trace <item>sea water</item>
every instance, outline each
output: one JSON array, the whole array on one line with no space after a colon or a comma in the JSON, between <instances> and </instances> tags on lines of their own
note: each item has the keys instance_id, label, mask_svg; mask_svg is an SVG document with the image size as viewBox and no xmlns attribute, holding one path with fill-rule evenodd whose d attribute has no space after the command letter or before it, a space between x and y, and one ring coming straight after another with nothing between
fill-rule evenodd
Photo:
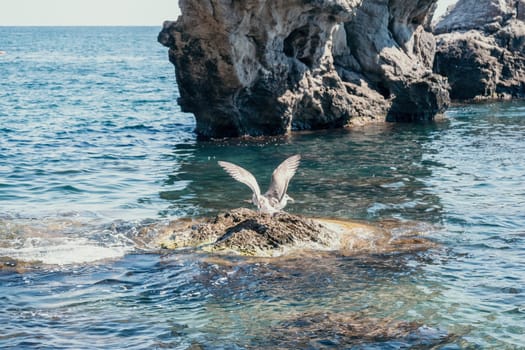
<instances>
[{"instance_id":1,"label":"sea water","mask_svg":"<svg viewBox=\"0 0 525 350\"><path fill-rule=\"evenodd\" d=\"M354 129L303 133L257 141L201 142L194 137L194 116L181 112L175 101L179 93L166 49L155 42L159 27L0 27L0 90L0 259L6 268L0 270L0 348L84 349L103 348L147 349L158 348L188 349L323 348L388 349L420 348L461 349L525 349L525 104L518 102L453 106L442 121L423 125L385 124ZM288 156L301 153L302 163L288 190L296 202L286 207L290 212L311 216L365 221L379 226L394 222L398 228L416 228L437 245L429 251L351 257L332 254L280 261L232 258L221 261L189 251L163 252L136 242L138 228L181 218L210 216L228 209L248 205L249 189L229 178L217 164L218 160L228 160L251 170L266 188L272 169ZM376 324L414 323L414 329L402 337L374 333ZM343 333L354 326L365 327L365 334L352 340ZM312 331L312 322L348 317L354 321L323 323Z\"/></svg>"}]
</instances>

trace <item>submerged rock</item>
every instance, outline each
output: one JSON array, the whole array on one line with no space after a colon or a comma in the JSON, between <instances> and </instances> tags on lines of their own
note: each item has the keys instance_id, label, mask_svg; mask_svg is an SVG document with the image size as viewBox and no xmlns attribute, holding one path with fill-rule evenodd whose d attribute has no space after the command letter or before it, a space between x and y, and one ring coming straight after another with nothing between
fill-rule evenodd
<instances>
[{"instance_id":1,"label":"submerged rock","mask_svg":"<svg viewBox=\"0 0 525 350\"><path fill-rule=\"evenodd\" d=\"M248 209L240 208L219 215L214 218L201 222L182 220L173 221L168 225L162 228L156 227L145 227L142 231L141 235L149 235L150 230L156 230L157 238L154 244L163 248L174 249L196 247L209 252L265 257L282 256L304 251L321 250L339 251L344 254L379 253L385 252L427 249L433 246L431 242L421 237L421 231L410 231L400 235L394 235L391 230L384 228L356 222L326 219L314 219L283 212L273 216L256 212Z\"/></svg>"},{"instance_id":2,"label":"submerged rock","mask_svg":"<svg viewBox=\"0 0 525 350\"><path fill-rule=\"evenodd\" d=\"M436 24L434 31L437 35L437 49L434 66L434 71L448 78L451 88L450 95L453 100L479 100L521 98L525 98L525 27L525 0L459 0L455 7Z\"/></svg>"},{"instance_id":3,"label":"submerged rock","mask_svg":"<svg viewBox=\"0 0 525 350\"><path fill-rule=\"evenodd\" d=\"M159 42L168 47L170 60L176 67L175 71L181 97L178 101L184 111L194 113L197 121L196 133L208 137L284 134L292 129L314 129L338 127L388 119L406 121L429 120L445 109L448 103L447 81L431 71L436 44L432 35L425 30L426 17L437 0L366 0L276 1L252 0L237 2L219 0L201 1L180 0L182 14L176 22L165 22L158 38Z\"/></svg>"},{"instance_id":4,"label":"submerged rock","mask_svg":"<svg viewBox=\"0 0 525 350\"><path fill-rule=\"evenodd\" d=\"M374 318L368 317L363 313L356 312L352 313L337 313L321 312L310 312L291 315L288 320L283 321L273 327L267 338L263 342L269 348L281 349L298 348L347 348L351 346L366 347L366 344L383 343L387 341L399 342L407 347L424 348L433 348L447 343L456 337L440 330L429 328L418 322L401 321L389 318Z\"/></svg>"}]
</instances>

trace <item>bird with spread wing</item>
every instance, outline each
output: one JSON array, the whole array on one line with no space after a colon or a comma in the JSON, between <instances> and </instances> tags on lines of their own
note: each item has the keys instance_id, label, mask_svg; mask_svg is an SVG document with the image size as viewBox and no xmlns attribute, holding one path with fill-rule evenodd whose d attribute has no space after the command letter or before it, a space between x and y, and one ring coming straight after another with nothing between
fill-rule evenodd
<instances>
[{"instance_id":1,"label":"bird with spread wing","mask_svg":"<svg viewBox=\"0 0 525 350\"><path fill-rule=\"evenodd\" d=\"M252 202L258 209L261 213L274 214L282 210L286 205L288 201L295 201L286 192L291 179L295 174L300 162L301 156L298 154L285 159L273 172L271 182L269 187L266 193L261 194L260 188L254 176L248 171L241 167L229 162L219 161L218 164L231 176L236 180L248 186L253 191Z\"/></svg>"}]
</instances>

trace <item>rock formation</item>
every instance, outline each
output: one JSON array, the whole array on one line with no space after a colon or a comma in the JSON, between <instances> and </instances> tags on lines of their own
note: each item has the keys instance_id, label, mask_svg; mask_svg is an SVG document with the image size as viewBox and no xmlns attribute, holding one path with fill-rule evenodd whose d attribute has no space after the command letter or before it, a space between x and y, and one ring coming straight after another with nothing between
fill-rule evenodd
<instances>
[{"instance_id":1,"label":"rock formation","mask_svg":"<svg viewBox=\"0 0 525 350\"><path fill-rule=\"evenodd\" d=\"M433 36L424 29L426 18L436 0L252 0L237 2L221 0L179 0L182 14L176 22L165 22L158 38L159 42L168 47L170 60L174 64L180 93L179 103L184 111L194 113L197 121L196 131L200 136L213 137L283 134L292 129L314 129L340 127L364 122L388 120L397 121L429 120L445 109L448 103L448 87L446 80L432 72L435 44Z\"/></svg>"},{"instance_id":2,"label":"rock formation","mask_svg":"<svg viewBox=\"0 0 525 350\"><path fill-rule=\"evenodd\" d=\"M455 7L436 24L434 31L437 35L437 50L434 65L434 71L447 77L451 87L450 95L452 99L461 100L473 100L521 98L525 97L525 14L525 0L459 0Z\"/></svg>"},{"instance_id":3,"label":"rock formation","mask_svg":"<svg viewBox=\"0 0 525 350\"><path fill-rule=\"evenodd\" d=\"M423 238L418 228L411 229L403 228L403 234L392 234L393 231L399 231L399 227L389 228L349 221L326 219L313 219L283 212L274 216L258 213L249 209L239 208L220 214L213 218L198 222L185 220L176 220L163 227L156 225L146 226L141 229L135 241L148 242L148 247L160 247L168 249L197 248L209 252L262 257L288 256L305 251L337 251L346 255L424 250L435 246L432 242Z\"/></svg>"}]
</instances>

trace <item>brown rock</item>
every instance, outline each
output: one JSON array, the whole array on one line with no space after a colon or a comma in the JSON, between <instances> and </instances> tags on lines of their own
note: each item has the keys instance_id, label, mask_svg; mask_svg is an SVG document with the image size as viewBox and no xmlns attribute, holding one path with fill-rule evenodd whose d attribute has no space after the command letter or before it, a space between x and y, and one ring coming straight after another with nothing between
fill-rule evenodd
<instances>
[{"instance_id":1,"label":"brown rock","mask_svg":"<svg viewBox=\"0 0 525 350\"><path fill-rule=\"evenodd\" d=\"M153 230L157 235L154 245L170 249L194 247L207 251L237 255L268 257L282 256L303 251L337 251L346 255L395 251L412 251L431 248L434 244L422 237L420 231L410 231L405 234L394 237L389 229L357 222L329 219L314 219L282 212L273 216L259 213L248 209L240 208L219 215L212 219L206 220L199 223L188 221L174 221L162 229L152 226L143 229L142 235L146 235Z\"/></svg>"}]
</instances>

